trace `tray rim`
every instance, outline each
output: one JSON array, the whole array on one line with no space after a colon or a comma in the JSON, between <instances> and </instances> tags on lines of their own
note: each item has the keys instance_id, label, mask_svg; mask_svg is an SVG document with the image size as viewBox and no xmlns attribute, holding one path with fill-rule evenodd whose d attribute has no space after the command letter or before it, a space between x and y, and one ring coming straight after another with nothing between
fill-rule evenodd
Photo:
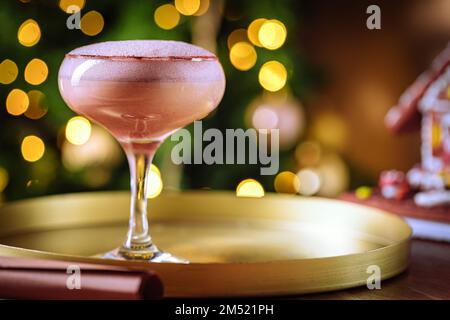
<instances>
[{"instance_id":1,"label":"tray rim","mask_svg":"<svg viewBox=\"0 0 450 320\"><path fill-rule=\"evenodd\" d=\"M314 199L313 201L324 201L338 203L361 208L389 216L403 222L409 230L408 236L401 240L369 251L367 252L377 252L403 244L411 241L412 237L412 230L403 217L397 215L382 209L374 208L355 203L334 199L319 197L308 197L267 192L264 197L269 198L273 197L291 199L299 198L299 200ZM45 200L53 198L59 198L62 196L73 197L71 196L98 195L104 195L112 193L124 194L129 192L122 190L116 190L112 191L77 192L73 193L56 194L13 201L0 206L0 215L5 207L13 206L19 204L24 204L38 200ZM209 265L218 264L222 265L243 264L259 264L283 262L283 263L318 260L343 257L352 257L364 254L359 252L334 256L329 256L312 258L290 259L275 261L247 262L234 262L230 263L214 262L190 262L189 265ZM5 248L38 254L47 254L68 258L85 258L94 261L107 261L109 260L99 258L51 252L33 249L24 248L5 245L0 243L0 249ZM185 191L167 192L161 196L177 196L181 194L185 196L204 194L209 194L230 196L234 193L230 191L216 191L191 190ZM125 261L125 264L137 262L139 261ZM158 263L162 265L166 264L170 265L173 263ZM248 199L262 199L260 198L245 198ZM1 249L0 254L3 253Z\"/></svg>"},{"instance_id":2,"label":"tray rim","mask_svg":"<svg viewBox=\"0 0 450 320\"><path fill-rule=\"evenodd\" d=\"M382 280L398 275L408 268L409 264L410 246L412 231L403 218L384 210L366 207L362 205L333 199L327 199L316 197L305 197L267 193L265 198L270 200L273 196L279 199L306 199L314 201L325 201L331 204L335 202L389 216L403 225L408 231L401 240L368 251L332 256L268 261L246 262L193 262L189 264L153 263L134 261L107 260L95 257L57 253L31 249L22 248L0 244L0 255L41 259L53 259L70 262L98 263L123 266L130 268L149 268L157 272L168 285L165 297L214 297L285 296L344 289L362 285L366 283L363 275L368 265L377 264L386 269L381 275ZM166 193L166 196L176 195L189 196L193 194L199 195L232 196L233 192L221 191L189 191ZM77 197L114 194L124 194L128 195L128 191L101 191L99 192L83 192L62 194L66 197ZM61 195L50 195L11 202L0 206L0 215L4 214L4 207L31 202L37 199L45 201L54 197L61 199ZM252 288L249 283L257 281L257 275L262 276L274 270L271 276L276 283L259 284ZM332 265L345 274L338 279L333 278L325 272ZM225 273L229 276L249 277L246 283L241 283L235 279L221 279L216 273ZM317 279L315 284L309 283L307 278L317 273ZM188 286L195 284L202 287L203 291ZM215 284L208 288L210 281L217 281L222 283ZM298 276L299 268L305 273ZM255 201L255 197L248 200Z\"/></svg>"}]
</instances>

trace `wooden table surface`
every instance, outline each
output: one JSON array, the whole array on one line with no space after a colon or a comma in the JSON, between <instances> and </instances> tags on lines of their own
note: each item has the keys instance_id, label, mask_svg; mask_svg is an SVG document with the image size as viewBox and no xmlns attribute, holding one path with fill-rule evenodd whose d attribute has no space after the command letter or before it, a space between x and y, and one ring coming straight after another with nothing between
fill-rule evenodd
<instances>
[{"instance_id":1,"label":"wooden table surface","mask_svg":"<svg viewBox=\"0 0 450 320\"><path fill-rule=\"evenodd\" d=\"M450 299L450 243L444 243L420 240L412 240L411 263L407 271L396 277L382 281L380 290L370 290L366 287L362 287L333 292L320 294L302 296L301 299L387 299L398 299L402 300L415 299Z\"/></svg>"}]
</instances>

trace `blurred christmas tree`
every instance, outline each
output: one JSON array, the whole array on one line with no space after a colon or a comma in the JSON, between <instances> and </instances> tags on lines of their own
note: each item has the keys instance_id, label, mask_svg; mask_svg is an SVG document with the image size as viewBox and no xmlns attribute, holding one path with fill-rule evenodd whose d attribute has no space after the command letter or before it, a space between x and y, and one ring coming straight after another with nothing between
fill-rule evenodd
<instances>
[{"instance_id":1,"label":"blurred christmas tree","mask_svg":"<svg viewBox=\"0 0 450 320\"><path fill-rule=\"evenodd\" d=\"M273 1L269 0L247 1L227 0L121 1L65 0L10 0L1 4L0 19L1 35L0 95L2 102L0 121L2 132L0 139L0 191L7 200L47 194L102 189L124 189L128 187L128 169L124 156L116 143L105 131L81 117L77 117L65 104L59 94L57 82L57 71L65 53L79 46L100 41L132 39L167 39L191 42L215 52L223 65L227 79L226 93L219 108L204 120L203 127L225 128L280 128L280 174L276 176L260 176L260 165L197 165L175 166L170 160L171 141L166 141L157 153L152 174L152 196L157 196L163 182L166 189L192 188L235 189L241 181L250 178L256 179L247 186L258 189L260 182L265 190L292 193L332 195L346 187L348 180L347 169L341 159L334 153L324 157L322 145L314 141L304 141L306 124L305 113L302 102L314 81L299 48L296 32L301 26L299 2L294 0ZM68 22L76 23L78 7L81 20L80 29L68 29ZM323 188L323 179L331 175L328 190Z\"/></svg>"}]
</instances>

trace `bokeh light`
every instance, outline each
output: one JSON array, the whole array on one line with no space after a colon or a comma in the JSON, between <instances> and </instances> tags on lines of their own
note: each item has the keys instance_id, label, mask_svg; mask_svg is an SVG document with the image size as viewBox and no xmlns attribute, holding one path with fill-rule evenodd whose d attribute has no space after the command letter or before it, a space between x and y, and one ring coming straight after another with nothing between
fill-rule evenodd
<instances>
[{"instance_id":1,"label":"bokeh light","mask_svg":"<svg viewBox=\"0 0 450 320\"><path fill-rule=\"evenodd\" d=\"M331 197L336 197L348 188L349 182L349 171L346 164L342 158L337 154L334 153L330 154L324 155L322 160L317 168L317 172L318 172L321 178L321 185L318 194L322 196Z\"/></svg>"},{"instance_id":2,"label":"bokeh light","mask_svg":"<svg viewBox=\"0 0 450 320\"><path fill-rule=\"evenodd\" d=\"M34 58L26 65L24 73L24 77L27 82L33 85L39 85L41 84L47 79L48 75L48 69L47 65L44 61L40 59Z\"/></svg>"},{"instance_id":3,"label":"bokeh light","mask_svg":"<svg viewBox=\"0 0 450 320\"><path fill-rule=\"evenodd\" d=\"M242 71L246 71L252 68L255 64L257 59L257 55L255 50L253 46L246 42L238 42L231 48L229 56L231 62L235 68Z\"/></svg>"},{"instance_id":4,"label":"bokeh light","mask_svg":"<svg viewBox=\"0 0 450 320\"><path fill-rule=\"evenodd\" d=\"M148 176L148 186L147 197L151 199L157 197L161 192L163 188L163 183L159 169L154 165L152 165Z\"/></svg>"},{"instance_id":5,"label":"bokeh light","mask_svg":"<svg viewBox=\"0 0 450 320\"><path fill-rule=\"evenodd\" d=\"M258 198L263 197L265 193L264 190L263 186L257 181L253 179L246 179L242 181L241 181L237 187L236 190L236 195L239 197L251 197Z\"/></svg>"},{"instance_id":6,"label":"bokeh light","mask_svg":"<svg viewBox=\"0 0 450 320\"><path fill-rule=\"evenodd\" d=\"M0 65L0 83L3 84L9 84L13 82L14 82L17 77L18 73L18 68L15 62L9 59L4 59Z\"/></svg>"},{"instance_id":7,"label":"bokeh light","mask_svg":"<svg viewBox=\"0 0 450 320\"><path fill-rule=\"evenodd\" d=\"M196 11L194 15L196 16L200 16L204 14L208 11L210 4L210 0L201 0L200 2L200 6L198 10Z\"/></svg>"},{"instance_id":8,"label":"bokeh light","mask_svg":"<svg viewBox=\"0 0 450 320\"><path fill-rule=\"evenodd\" d=\"M167 30L169 30L177 26L180 20L180 15L176 8L173 5L169 4L164 4L166 5L162 5L155 10L154 17L155 23L161 28Z\"/></svg>"},{"instance_id":9,"label":"bokeh light","mask_svg":"<svg viewBox=\"0 0 450 320\"><path fill-rule=\"evenodd\" d=\"M272 108L269 106L263 104L254 111L252 118L252 124L254 128L259 129L273 129L277 128L279 121L278 115L276 111Z\"/></svg>"},{"instance_id":10,"label":"bokeh light","mask_svg":"<svg viewBox=\"0 0 450 320\"><path fill-rule=\"evenodd\" d=\"M21 150L23 158L27 161L32 162L39 161L37 160L41 159L44 154L45 150L45 145L43 141L38 137L33 135L29 135L23 139L21 146Z\"/></svg>"},{"instance_id":11,"label":"bokeh light","mask_svg":"<svg viewBox=\"0 0 450 320\"><path fill-rule=\"evenodd\" d=\"M38 24L35 20L31 19L28 19L22 23L18 30L18 34L17 35L19 43L24 46L29 47L36 45L39 41L41 36L41 32L40 28Z\"/></svg>"},{"instance_id":12,"label":"bokeh light","mask_svg":"<svg viewBox=\"0 0 450 320\"><path fill-rule=\"evenodd\" d=\"M332 148L341 149L345 146L347 139L348 132L347 127L344 121L340 115L336 113L326 112L320 114L313 120L312 127L312 133L314 137L324 145Z\"/></svg>"},{"instance_id":13,"label":"bokeh light","mask_svg":"<svg viewBox=\"0 0 450 320\"><path fill-rule=\"evenodd\" d=\"M248 28L247 34L250 41L255 45L260 47L264 46L260 43L259 38L259 33L261 26L268 20L264 18L260 18L251 22Z\"/></svg>"},{"instance_id":14,"label":"bokeh light","mask_svg":"<svg viewBox=\"0 0 450 320\"><path fill-rule=\"evenodd\" d=\"M31 119L36 120L41 118L47 113L48 109L46 101L46 97L45 94L38 90L31 90L27 93L29 100L29 105L27 109L24 114L27 118Z\"/></svg>"},{"instance_id":15,"label":"bokeh light","mask_svg":"<svg viewBox=\"0 0 450 320\"><path fill-rule=\"evenodd\" d=\"M98 12L94 10L92 10L83 15L80 22L81 31L85 34L89 36L94 36L98 34L103 30L104 24L104 19L101 13Z\"/></svg>"},{"instance_id":16,"label":"bokeh light","mask_svg":"<svg viewBox=\"0 0 450 320\"><path fill-rule=\"evenodd\" d=\"M161 176L161 173L159 169L156 165L152 163L150 169L152 171L156 173L160 176Z\"/></svg>"},{"instance_id":17,"label":"bokeh light","mask_svg":"<svg viewBox=\"0 0 450 320\"><path fill-rule=\"evenodd\" d=\"M258 38L261 45L266 48L270 50L274 50L280 48L284 43L286 39L287 33L286 28L283 23L279 21L274 19L275 20L268 20L263 23L260 28L258 34Z\"/></svg>"},{"instance_id":18,"label":"bokeh light","mask_svg":"<svg viewBox=\"0 0 450 320\"><path fill-rule=\"evenodd\" d=\"M227 39L227 43L228 49L231 49L236 43L241 42L246 42L248 39L247 34L247 30L242 28L241 29L237 29L230 33Z\"/></svg>"},{"instance_id":19,"label":"bokeh light","mask_svg":"<svg viewBox=\"0 0 450 320\"><path fill-rule=\"evenodd\" d=\"M246 117L246 124L257 129L279 129L279 144L280 150L287 150L293 147L298 141L305 128L305 117L302 104L298 100L282 91L275 93L266 91L263 95L254 99L247 108Z\"/></svg>"},{"instance_id":20,"label":"bokeh light","mask_svg":"<svg viewBox=\"0 0 450 320\"><path fill-rule=\"evenodd\" d=\"M360 186L362 187L358 187L355 191L355 196L359 199L364 200L370 198L372 194L373 190L371 187L365 186Z\"/></svg>"},{"instance_id":21,"label":"bokeh light","mask_svg":"<svg viewBox=\"0 0 450 320\"><path fill-rule=\"evenodd\" d=\"M320 177L318 173L312 169L301 169L297 174L298 177L300 181L300 184L299 193L306 196L310 196L316 194L319 190L321 185L321 181Z\"/></svg>"},{"instance_id":22,"label":"bokeh light","mask_svg":"<svg viewBox=\"0 0 450 320\"><path fill-rule=\"evenodd\" d=\"M89 140L85 143L81 145L75 145L64 139L61 146L62 160L64 167L71 171L77 171L91 168L95 171L99 169L104 170L109 172L114 167L118 165L123 158L123 154L121 149L116 140L104 129L98 126L92 125L91 134ZM106 176L106 174L102 172L101 176ZM89 185L94 185L90 181Z\"/></svg>"},{"instance_id":23,"label":"bokeh light","mask_svg":"<svg viewBox=\"0 0 450 320\"><path fill-rule=\"evenodd\" d=\"M82 145L86 143L89 139L91 135L91 126L90 122L86 118L79 116L75 116L69 120L66 126L65 132L66 138L69 142L75 145Z\"/></svg>"},{"instance_id":24,"label":"bokeh light","mask_svg":"<svg viewBox=\"0 0 450 320\"><path fill-rule=\"evenodd\" d=\"M6 99L6 109L9 114L17 116L22 114L26 111L29 106L29 98L27 94L23 91L19 89L14 89L12 90L11 90Z\"/></svg>"},{"instance_id":25,"label":"bokeh light","mask_svg":"<svg viewBox=\"0 0 450 320\"><path fill-rule=\"evenodd\" d=\"M275 92L281 89L285 86L287 79L287 72L283 64L277 61L269 61L264 64L260 69L258 78L261 86L268 91Z\"/></svg>"},{"instance_id":26,"label":"bokeh light","mask_svg":"<svg viewBox=\"0 0 450 320\"><path fill-rule=\"evenodd\" d=\"M85 0L60 0L59 2L59 6L61 9L62 10L67 13L72 13L77 12L83 8L85 4ZM70 10L70 9L74 9L75 10Z\"/></svg>"},{"instance_id":27,"label":"bokeh light","mask_svg":"<svg viewBox=\"0 0 450 320\"><path fill-rule=\"evenodd\" d=\"M9 182L9 176L8 172L5 168L1 167L0 168L0 193L2 193L5 189L7 186Z\"/></svg>"},{"instance_id":28,"label":"bokeh light","mask_svg":"<svg viewBox=\"0 0 450 320\"><path fill-rule=\"evenodd\" d=\"M312 141L305 141L297 146L295 150L295 157L297 164L300 168L307 167L316 166L320 162L322 150L318 142Z\"/></svg>"},{"instance_id":29,"label":"bokeh light","mask_svg":"<svg viewBox=\"0 0 450 320\"><path fill-rule=\"evenodd\" d=\"M189 16L195 14L200 8L200 0L175 0L175 6L178 11L182 14L186 16Z\"/></svg>"},{"instance_id":30,"label":"bokeh light","mask_svg":"<svg viewBox=\"0 0 450 320\"><path fill-rule=\"evenodd\" d=\"M298 176L294 173L289 171L285 171L280 173L275 177L274 183L274 187L276 192L283 193L295 194L299 192L300 188L300 180Z\"/></svg>"}]
</instances>

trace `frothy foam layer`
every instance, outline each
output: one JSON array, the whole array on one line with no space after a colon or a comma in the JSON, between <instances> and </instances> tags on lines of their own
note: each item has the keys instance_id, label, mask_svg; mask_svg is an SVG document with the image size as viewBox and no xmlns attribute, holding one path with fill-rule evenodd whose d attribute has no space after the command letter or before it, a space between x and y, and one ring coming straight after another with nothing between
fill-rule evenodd
<instances>
[{"instance_id":1,"label":"frothy foam layer","mask_svg":"<svg viewBox=\"0 0 450 320\"><path fill-rule=\"evenodd\" d=\"M98 43L85 46L72 50L68 55L79 55L103 57L116 57L153 58L176 57L183 58L193 58L198 57L211 58L215 58L215 55L205 49L187 43L175 41L151 40L129 40L127 41L111 41Z\"/></svg>"},{"instance_id":2,"label":"frothy foam layer","mask_svg":"<svg viewBox=\"0 0 450 320\"><path fill-rule=\"evenodd\" d=\"M86 46L71 51L64 61L59 72L59 77L71 79L74 85L82 85L84 80L129 82L170 81L199 82L224 81L224 75L220 64L213 54L202 48L187 43L172 41L146 40L132 40L130 41L115 41L99 43ZM208 59L194 59L201 57ZM179 59L170 59L174 57Z\"/></svg>"}]
</instances>

